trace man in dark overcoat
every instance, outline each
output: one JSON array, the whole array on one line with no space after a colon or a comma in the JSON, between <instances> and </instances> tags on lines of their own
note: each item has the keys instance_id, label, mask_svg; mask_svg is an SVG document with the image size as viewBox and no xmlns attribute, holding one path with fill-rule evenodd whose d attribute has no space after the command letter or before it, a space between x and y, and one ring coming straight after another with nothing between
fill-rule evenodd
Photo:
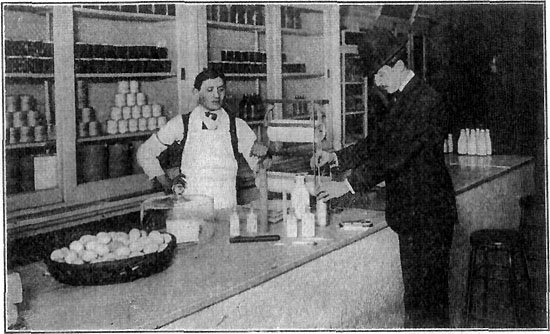
<instances>
[{"instance_id":1,"label":"man in dark overcoat","mask_svg":"<svg viewBox=\"0 0 550 334\"><path fill-rule=\"evenodd\" d=\"M388 110L381 118L377 131L353 145L333 153L318 151L312 159L311 164L337 163L341 170L348 170L347 179L341 182L335 181L323 184L318 190L318 197L326 200L339 197L350 191L365 192L384 180L386 185L386 220L391 229L398 234L402 272L404 285L405 327L416 328L449 328L448 301L449 256L454 224L458 222L453 185L444 160L443 144L446 136L446 110L440 96L411 70L407 68L402 59L394 59L394 63L386 64L375 74L375 84L390 95Z\"/></svg>"}]
</instances>

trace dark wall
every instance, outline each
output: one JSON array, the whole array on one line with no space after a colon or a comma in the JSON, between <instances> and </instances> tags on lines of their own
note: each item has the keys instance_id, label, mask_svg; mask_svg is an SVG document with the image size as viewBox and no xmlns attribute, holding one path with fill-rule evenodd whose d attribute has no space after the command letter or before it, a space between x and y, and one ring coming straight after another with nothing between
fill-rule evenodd
<instances>
[{"instance_id":1,"label":"dark wall","mask_svg":"<svg viewBox=\"0 0 550 334\"><path fill-rule=\"evenodd\" d=\"M482 127L491 129L494 153L499 154L517 154L534 155L541 150L544 138L544 40L544 5L485 4L483 5L444 5L433 9L434 19L428 34L428 79L435 88L446 96L451 110L450 128L457 135L460 128Z\"/></svg>"}]
</instances>

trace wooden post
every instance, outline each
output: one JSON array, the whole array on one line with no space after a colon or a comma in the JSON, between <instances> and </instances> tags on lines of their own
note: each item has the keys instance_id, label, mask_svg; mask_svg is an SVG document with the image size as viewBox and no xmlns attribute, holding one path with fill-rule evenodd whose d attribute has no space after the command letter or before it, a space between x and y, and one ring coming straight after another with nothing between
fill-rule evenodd
<instances>
[{"instance_id":1,"label":"wooden post","mask_svg":"<svg viewBox=\"0 0 550 334\"><path fill-rule=\"evenodd\" d=\"M263 164L263 161L260 161L259 164L258 179L259 177L259 193L260 197L259 200L260 208L258 218L258 234L265 234L269 231L268 218L268 192L267 175L267 171Z\"/></svg>"}]
</instances>

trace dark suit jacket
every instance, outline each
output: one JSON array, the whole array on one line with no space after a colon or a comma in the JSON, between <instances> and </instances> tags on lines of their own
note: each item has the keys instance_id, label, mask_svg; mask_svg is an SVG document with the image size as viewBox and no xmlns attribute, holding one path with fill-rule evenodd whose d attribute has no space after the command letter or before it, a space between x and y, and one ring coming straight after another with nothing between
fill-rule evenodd
<instances>
[{"instance_id":1,"label":"dark suit jacket","mask_svg":"<svg viewBox=\"0 0 550 334\"><path fill-rule=\"evenodd\" d=\"M447 116L441 97L430 87L415 76L411 80L400 94L395 103L389 107L388 113L384 115L379 123L378 129L361 141L337 152L338 160L342 170L352 169L348 179L355 191L366 191L382 181L386 181L386 218L389 226L398 233L411 232L420 227L437 227L433 224L454 224L457 220L455 197L453 185L444 161L443 144L446 134L445 127Z\"/></svg>"}]
</instances>

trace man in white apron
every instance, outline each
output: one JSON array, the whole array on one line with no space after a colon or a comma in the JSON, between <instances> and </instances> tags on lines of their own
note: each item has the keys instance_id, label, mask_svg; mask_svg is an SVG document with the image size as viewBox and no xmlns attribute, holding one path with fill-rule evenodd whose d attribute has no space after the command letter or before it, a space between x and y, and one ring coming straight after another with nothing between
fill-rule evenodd
<instances>
[{"instance_id":1,"label":"man in white apron","mask_svg":"<svg viewBox=\"0 0 550 334\"><path fill-rule=\"evenodd\" d=\"M186 193L206 195L213 198L215 209L231 208L236 205L236 178L238 166L234 155L229 128L229 115L222 107L225 97L226 82L223 74L213 70L209 69L200 73L195 80L193 92L198 95L199 104L189 115L188 131L181 159L181 173L185 175L186 183ZM157 158L167 147L176 141L182 141L184 132L183 118L178 116L173 118L155 134L140 146L137 153L138 162L150 179L155 179L166 189L170 189L170 181L161 166ZM263 155L266 150L263 146L256 143L256 135L246 122L236 117L235 122L238 144L238 150L244 157L253 171L259 159L252 154Z\"/></svg>"}]
</instances>

